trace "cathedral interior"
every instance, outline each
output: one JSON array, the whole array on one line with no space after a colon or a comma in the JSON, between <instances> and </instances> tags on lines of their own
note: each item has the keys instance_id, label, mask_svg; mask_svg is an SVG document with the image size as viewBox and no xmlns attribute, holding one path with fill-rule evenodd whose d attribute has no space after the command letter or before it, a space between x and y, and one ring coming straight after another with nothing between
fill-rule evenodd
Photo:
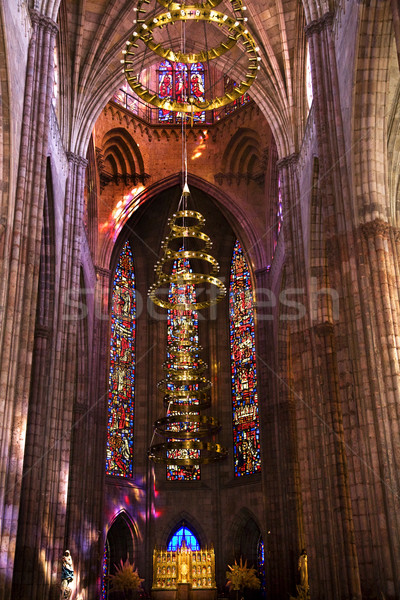
<instances>
[{"instance_id":1,"label":"cathedral interior","mask_svg":"<svg viewBox=\"0 0 400 600\"><path fill-rule=\"evenodd\" d=\"M0 441L0 598L7 600L116 600L127 597L114 584L123 564L133 565L141 580L139 597L160 600L258 599L389 600L400 599L400 13L399 0L247 0L192 0L1 0L0 5ZM258 590L226 584L234 565L245 564L257 574Z\"/></svg>"}]
</instances>

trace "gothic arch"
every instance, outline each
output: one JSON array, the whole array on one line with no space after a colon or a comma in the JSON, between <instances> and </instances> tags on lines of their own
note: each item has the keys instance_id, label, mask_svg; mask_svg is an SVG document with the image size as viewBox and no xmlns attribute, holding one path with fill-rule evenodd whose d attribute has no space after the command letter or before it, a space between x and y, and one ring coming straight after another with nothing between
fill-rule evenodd
<instances>
[{"instance_id":1,"label":"gothic arch","mask_svg":"<svg viewBox=\"0 0 400 600\"><path fill-rule=\"evenodd\" d=\"M106 538L106 542L109 546L109 563L111 572L115 569L114 565L118 565L121 561L129 560L129 562L137 564L138 546L138 534L136 525L129 515L125 510L122 510L114 516L108 528Z\"/></svg>"},{"instance_id":2,"label":"gothic arch","mask_svg":"<svg viewBox=\"0 0 400 600\"><path fill-rule=\"evenodd\" d=\"M167 545L172 533L176 531L180 526L186 525L191 530L198 540L201 548L208 546L207 537L201 524L193 515L185 511L182 511L170 519L164 528L158 539L158 545L167 547Z\"/></svg>"},{"instance_id":3,"label":"gothic arch","mask_svg":"<svg viewBox=\"0 0 400 600\"><path fill-rule=\"evenodd\" d=\"M6 251L7 243L6 236L7 234L7 223L11 217L12 211L9 194L11 157L10 130L10 101L8 76L8 65L4 31L3 10L0 6L0 64L4 65L0 72L0 96L1 100L0 107L0 181L2 181L0 188L0 260ZM6 272L2 270L0 281L0 297L2 296L2 292L8 281L8 276ZM1 260L1 264L5 267L7 261ZM11 227L8 228L11 232Z\"/></svg>"},{"instance_id":4,"label":"gothic arch","mask_svg":"<svg viewBox=\"0 0 400 600\"><path fill-rule=\"evenodd\" d=\"M244 507L235 515L230 528L230 534L231 546L228 550L229 561L242 559L247 561L249 566L257 567L257 553L258 545L261 534L261 529L254 514L248 508Z\"/></svg>"},{"instance_id":5,"label":"gothic arch","mask_svg":"<svg viewBox=\"0 0 400 600\"><path fill-rule=\"evenodd\" d=\"M197 176L189 174L188 179L189 187L196 187L210 196L224 215L235 234L242 242L247 254L247 258L252 271L265 267L267 261L266 248L259 241L248 217L244 211L234 203L231 197L209 182ZM146 202L152 201L162 192L177 185L181 185L182 179L182 173L176 173L145 188L125 207L119 223L119 230L123 230L128 220L132 218L132 204L135 204L135 212ZM115 242L114 231L110 231L100 250L100 264L109 269L112 259L115 254L114 246ZM132 222L134 226L134 216Z\"/></svg>"},{"instance_id":6,"label":"gothic arch","mask_svg":"<svg viewBox=\"0 0 400 600\"><path fill-rule=\"evenodd\" d=\"M359 74L355 84L353 100L353 122L352 139L354 173L355 205L354 210L356 218L364 222L379 218L386 221L392 218L387 187L387 174L382 166L387 160L387 102L388 91L385 87L389 80L389 76L392 30L390 2L379 2L379 0L372 0L368 6L362 3L360 7L360 17L358 33L358 47L356 51L355 72ZM366 167L370 176L364 177Z\"/></svg>"},{"instance_id":7,"label":"gothic arch","mask_svg":"<svg viewBox=\"0 0 400 600\"><path fill-rule=\"evenodd\" d=\"M124 128L120 127L109 130L103 137L101 147L104 162L110 164L113 175L133 175L137 174L144 177L144 164L142 155L137 144L131 134Z\"/></svg>"}]
</instances>

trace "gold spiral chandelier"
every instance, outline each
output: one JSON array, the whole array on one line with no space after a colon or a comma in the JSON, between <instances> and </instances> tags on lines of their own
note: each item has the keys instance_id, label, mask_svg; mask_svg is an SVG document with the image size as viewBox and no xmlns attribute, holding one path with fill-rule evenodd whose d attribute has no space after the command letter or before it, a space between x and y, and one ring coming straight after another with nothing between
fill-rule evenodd
<instances>
[{"instance_id":1,"label":"gold spiral chandelier","mask_svg":"<svg viewBox=\"0 0 400 600\"><path fill-rule=\"evenodd\" d=\"M199 212L185 209L177 212L169 219L170 230L162 244L163 255L154 267L156 280L149 290L149 297L157 306L174 311L174 325L167 346L167 359L163 365L165 376L158 384L158 389L163 393L166 416L155 421L153 438L148 454L151 461L186 467L210 463L226 457L228 451L213 440L221 427L215 418L200 413L211 405L210 397L211 383L204 374L208 366L200 357L201 348L198 343L194 321L194 312L209 307L222 299L226 293L225 285L216 277L220 267L209 251L211 247L211 240L202 230L206 220ZM156 433L164 438L164 442L153 444ZM177 297L169 297L171 289L181 289ZM187 186L182 197L185 203L189 194ZM196 271L188 265L196 264Z\"/></svg>"},{"instance_id":2,"label":"gold spiral chandelier","mask_svg":"<svg viewBox=\"0 0 400 600\"><path fill-rule=\"evenodd\" d=\"M145 19L146 10L144 6L148 5L150 0L140 0L136 9L135 28L123 51L124 58L120 62L124 64L124 71L127 81L132 89L142 100L159 109L182 113L191 113L195 110L204 111L221 108L244 95L256 79L261 59L256 42L247 25L246 8L241 0L230 0L229 4L233 11L233 16L214 10L223 0L207 0L203 3L188 4L158 0L158 4L168 10ZM246 74L234 89L211 98L199 99L191 95L182 98L178 101L170 97L159 98L159 95L141 83L135 62L135 54L140 40L148 49L163 59L178 63L191 64L213 60L222 56L239 43L243 45L247 58ZM183 49L178 51L164 46L155 39L154 33L157 29L171 26L178 22L202 22L213 24L223 31L224 39L218 44L210 49L206 48L197 52L187 52Z\"/></svg>"}]
</instances>

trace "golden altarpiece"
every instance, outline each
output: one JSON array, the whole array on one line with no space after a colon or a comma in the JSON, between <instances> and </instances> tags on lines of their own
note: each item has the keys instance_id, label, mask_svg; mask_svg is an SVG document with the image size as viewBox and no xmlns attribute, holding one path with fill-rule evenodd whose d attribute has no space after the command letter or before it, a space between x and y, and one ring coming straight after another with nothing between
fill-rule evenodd
<instances>
[{"instance_id":1,"label":"golden altarpiece","mask_svg":"<svg viewBox=\"0 0 400 600\"><path fill-rule=\"evenodd\" d=\"M180 586L189 588L192 598L211 598L216 596L215 569L215 556L213 547L199 550L190 550L184 540L181 548L174 551L170 551L162 549L155 549L153 553L153 580L152 593L153 597L171 599L179 596L178 591Z\"/></svg>"}]
</instances>

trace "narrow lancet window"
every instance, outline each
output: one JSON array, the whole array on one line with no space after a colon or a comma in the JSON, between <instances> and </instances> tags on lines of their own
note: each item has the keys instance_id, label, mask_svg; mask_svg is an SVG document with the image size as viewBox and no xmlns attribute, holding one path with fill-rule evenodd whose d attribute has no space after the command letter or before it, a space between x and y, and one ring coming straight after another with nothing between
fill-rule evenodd
<instances>
[{"instance_id":1,"label":"narrow lancet window","mask_svg":"<svg viewBox=\"0 0 400 600\"><path fill-rule=\"evenodd\" d=\"M258 403L256 365L254 313L252 287L249 269L240 242L236 241L231 265L229 302L230 316L231 370L232 386L234 463L235 476L251 475L261 471Z\"/></svg>"},{"instance_id":2,"label":"narrow lancet window","mask_svg":"<svg viewBox=\"0 0 400 600\"><path fill-rule=\"evenodd\" d=\"M126 242L120 255L115 274L113 284L111 327L110 370L109 377L108 410L106 474L124 477L133 477L133 439L134 405L135 361L135 325L136 309L135 284L132 253L129 242Z\"/></svg>"}]
</instances>

